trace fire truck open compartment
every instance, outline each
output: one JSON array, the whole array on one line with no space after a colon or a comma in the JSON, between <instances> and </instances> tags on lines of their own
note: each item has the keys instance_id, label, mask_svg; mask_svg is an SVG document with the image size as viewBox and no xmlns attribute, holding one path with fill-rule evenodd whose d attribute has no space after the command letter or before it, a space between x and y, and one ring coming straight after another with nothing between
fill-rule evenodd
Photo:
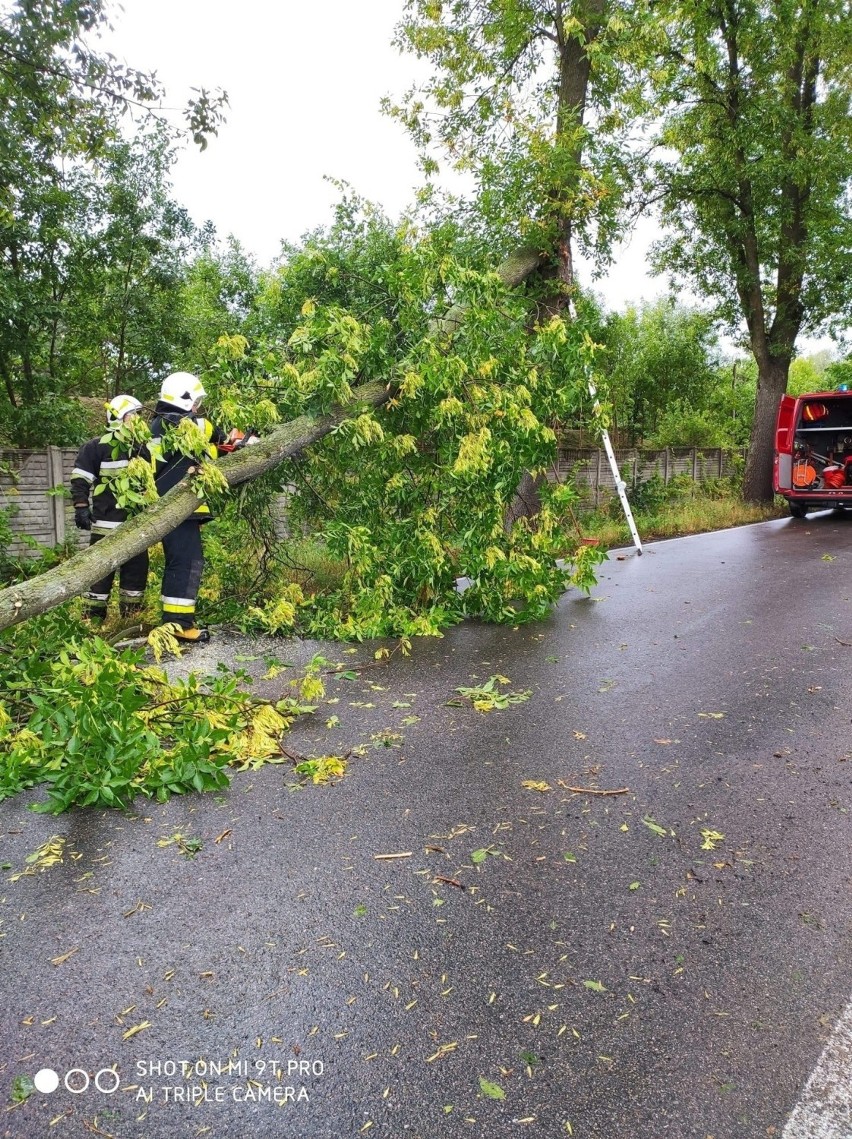
<instances>
[{"instance_id":1,"label":"fire truck open compartment","mask_svg":"<svg viewBox=\"0 0 852 1139\"><path fill-rule=\"evenodd\" d=\"M774 490L787 498L791 513L796 517L804 517L808 511L831 507L852 507L852 392L834 391L811 393L797 397L784 395L779 406L776 428L774 465Z\"/></svg>"}]
</instances>

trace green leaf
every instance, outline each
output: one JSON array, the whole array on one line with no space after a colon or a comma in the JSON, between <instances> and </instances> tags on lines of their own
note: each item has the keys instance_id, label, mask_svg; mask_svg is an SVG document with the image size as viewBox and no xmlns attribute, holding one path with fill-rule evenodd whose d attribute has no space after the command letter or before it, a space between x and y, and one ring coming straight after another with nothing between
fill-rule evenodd
<instances>
[{"instance_id":1,"label":"green leaf","mask_svg":"<svg viewBox=\"0 0 852 1139\"><path fill-rule=\"evenodd\" d=\"M641 819L642 823L656 834L660 836L667 836L668 833L666 829L660 825L650 816L645 816Z\"/></svg>"},{"instance_id":2,"label":"green leaf","mask_svg":"<svg viewBox=\"0 0 852 1139\"><path fill-rule=\"evenodd\" d=\"M35 1086L33 1081L29 1076L23 1075L15 1077L12 1083L11 1094L11 1103L24 1103L31 1096L35 1090Z\"/></svg>"},{"instance_id":3,"label":"green leaf","mask_svg":"<svg viewBox=\"0 0 852 1139\"><path fill-rule=\"evenodd\" d=\"M591 990L599 993L603 993L608 991L601 982L594 980L584 980L583 982L584 986Z\"/></svg>"},{"instance_id":4,"label":"green leaf","mask_svg":"<svg viewBox=\"0 0 852 1139\"><path fill-rule=\"evenodd\" d=\"M493 1099L501 1100L505 1099L505 1092L501 1086L482 1077L479 1077L479 1085L482 1092L486 1097Z\"/></svg>"}]
</instances>

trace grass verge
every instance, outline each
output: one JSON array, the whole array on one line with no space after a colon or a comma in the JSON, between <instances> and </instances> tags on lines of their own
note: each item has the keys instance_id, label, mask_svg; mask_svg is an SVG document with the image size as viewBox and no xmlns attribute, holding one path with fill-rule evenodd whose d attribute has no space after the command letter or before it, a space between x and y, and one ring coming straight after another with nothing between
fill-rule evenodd
<instances>
[{"instance_id":1,"label":"grass verge","mask_svg":"<svg viewBox=\"0 0 852 1139\"><path fill-rule=\"evenodd\" d=\"M661 502L631 504L638 532L643 541L684 536L755 523L788 516L789 512L785 502L779 498L770 504L753 504L744 502L733 494L701 493L700 487L694 494L674 496ZM606 510L587 515L580 520L583 536L598 538L603 546L612 548L632 544L632 539L617 498Z\"/></svg>"}]
</instances>

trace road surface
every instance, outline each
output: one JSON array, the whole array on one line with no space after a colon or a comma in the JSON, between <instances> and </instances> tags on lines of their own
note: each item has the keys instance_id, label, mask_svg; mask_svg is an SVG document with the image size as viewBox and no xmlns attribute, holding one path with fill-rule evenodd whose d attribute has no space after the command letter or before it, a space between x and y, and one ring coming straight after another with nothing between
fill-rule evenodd
<instances>
[{"instance_id":1,"label":"road surface","mask_svg":"<svg viewBox=\"0 0 852 1139\"><path fill-rule=\"evenodd\" d=\"M425 1139L520 1135L590 1139L848 1139L852 907L850 879L852 604L852 519L825 515L646 545L645 555L614 552L590 598L568 593L547 622L513 628L466 624L373 668L373 645L324 647L353 677L328 678L327 704L288 738L288 747L313 756L359 749L339 784L300 789L286 765L237 775L228 794L139 804L138 815L77 811L52 819L25 810L37 793L0 804L2 972L0 976L0 1136L28 1139L98 1135L126 1139L247 1137ZM317 647L222 638L193 650L192 665L213 668L219 659L273 654L293 667L256 690L275 695ZM518 700L483 714L457 693L497 678L494 687ZM55 835L63 860L40 870L25 858ZM40 1072L40 1090L12 1106L14 1089ZM201 842L197 851L162 841L178 834ZM266 661L239 662L260 676Z\"/></svg>"}]
</instances>

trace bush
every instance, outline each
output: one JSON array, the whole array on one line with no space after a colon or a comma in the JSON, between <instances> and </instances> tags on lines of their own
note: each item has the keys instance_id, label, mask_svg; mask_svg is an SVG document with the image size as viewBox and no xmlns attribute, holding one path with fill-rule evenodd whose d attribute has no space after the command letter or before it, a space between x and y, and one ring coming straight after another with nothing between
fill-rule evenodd
<instances>
[{"instance_id":1,"label":"bush","mask_svg":"<svg viewBox=\"0 0 852 1139\"><path fill-rule=\"evenodd\" d=\"M645 446L651 449L664 449L668 447L703 447L711 448L731 446L731 440L725 429L713 416L709 410L696 410L688 407L681 403L676 403L669 407L661 417L654 433L645 439Z\"/></svg>"},{"instance_id":2,"label":"bush","mask_svg":"<svg viewBox=\"0 0 852 1139\"><path fill-rule=\"evenodd\" d=\"M91 436L90 411L78 400L56 395L50 395L31 405L15 407L4 406L0 415L0 442L13 447L30 448L42 448L49 445L68 447L78 446Z\"/></svg>"}]
</instances>

